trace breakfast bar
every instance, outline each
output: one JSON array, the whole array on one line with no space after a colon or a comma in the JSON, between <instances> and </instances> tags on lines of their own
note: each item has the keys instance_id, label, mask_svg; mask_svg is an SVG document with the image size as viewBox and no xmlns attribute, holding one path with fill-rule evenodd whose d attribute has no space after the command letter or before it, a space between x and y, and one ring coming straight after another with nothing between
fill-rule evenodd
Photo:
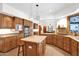
<instances>
[{"instance_id":1,"label":"breakfast bar","mask_svg":"<svg viewBox=\"0 0 79 59\"><path fill-rule=\"evenodd\" d=\"M35 36L30 36L26 38L22 38L21 40L24 41L25 45L24 46L24 56L40 56L44 55L45 51L46 43L46 39L45 41L46 37L47 36L43 36L33 35Z\"/></svg>"}]
</instances>

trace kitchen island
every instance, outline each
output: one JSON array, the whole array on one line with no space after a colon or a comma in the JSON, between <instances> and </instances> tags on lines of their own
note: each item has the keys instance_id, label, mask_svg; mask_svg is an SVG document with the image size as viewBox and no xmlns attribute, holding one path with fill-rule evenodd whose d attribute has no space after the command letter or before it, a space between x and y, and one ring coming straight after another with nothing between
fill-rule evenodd
<instances>
[{"instance_id":1,"label":"kitchen island","mask_svg":"<svg viewBox=\"0 0 79 59\"><path fill-rule=\"evenodd\" d=\"M24 56L40 56L44 55L45 51L46 43L46 39L45 41L46 37L47 36L43 36L33 35L35 36L30 36L26 38L22 38L21 40L23 40L25 44L24 47Z\"/></svg>"}]
</instances>

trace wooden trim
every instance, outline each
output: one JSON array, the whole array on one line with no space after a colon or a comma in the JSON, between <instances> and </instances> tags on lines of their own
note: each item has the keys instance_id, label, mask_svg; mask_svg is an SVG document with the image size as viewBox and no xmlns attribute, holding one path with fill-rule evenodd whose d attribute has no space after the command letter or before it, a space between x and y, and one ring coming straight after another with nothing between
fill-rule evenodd
<instances>
[{"instance_id":1,"label":"wooden trim","mask_svg":"<svg viewBox=\"0 0 79 59\"><path fill-rule=\"evenodd\" d=\"M67 33L69 33L70 28L69 23L70 25L70 21L69 18L71 17L67 16Z\"/></svg>"}]
</instances>

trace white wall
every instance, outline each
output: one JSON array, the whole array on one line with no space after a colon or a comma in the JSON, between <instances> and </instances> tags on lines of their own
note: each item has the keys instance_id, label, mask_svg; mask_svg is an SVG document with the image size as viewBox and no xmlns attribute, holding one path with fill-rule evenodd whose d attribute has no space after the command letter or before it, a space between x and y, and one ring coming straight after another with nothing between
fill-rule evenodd
<instances>
[{"instance_id":1,"label":"white wall","mask_svg":"<svg viewBox=\"0 0 79 59\"><path fill-rule=\"evenodd\" d=\"M0 3L0 12L2 9L2 3Z\"/></svg>"},{"instance_id":2,"label":"white wall","mask_svg":"<svg viewBox=\"0 0 79 59\"><path fill-rule=\"evenodd\" d=\"M79 3L76 3L74 6L74 4L70 6L69 7L59 11L56 15L56 17L66 16L76 13L78 13L79 12L78 8L79 10Z\"/></svg>"},{"instance_id":3,"label":"white wall","mask_svg":"<svg viewBox=\"0 0 79 59\"><path fill-rule=\"evenodd\" d=\"M8 5L3 3L3 6L2 11L9 14L13 16L16 16L22 18L26 18L27 17L28 19L28 16L24 13Z\"/></svg>"},{"instance_id":4,"label":"white wall","mask_svg":"<svg viewBox=\"0 0 79 59\"><path fill-rule=\"evenodd\" d=\"M64 18L60 18L57 22L57 28L58 26L59 25L61 26L59 27L63 27L67 28L67 21L66 17L62 17Z\"/></svg>"},{"instance_id":5,"label":"white wall","mask_svg":"<svg viewBox=\"0 0 79 59\"><path fill-rule=\"evenodd\" d=\"M40 24L44 26L48 26L50 23L53 27L53 30L57 30L56 29L57 20L55 19L47 19L43 20L40 20Z\"/></svg>"}]
</instances>

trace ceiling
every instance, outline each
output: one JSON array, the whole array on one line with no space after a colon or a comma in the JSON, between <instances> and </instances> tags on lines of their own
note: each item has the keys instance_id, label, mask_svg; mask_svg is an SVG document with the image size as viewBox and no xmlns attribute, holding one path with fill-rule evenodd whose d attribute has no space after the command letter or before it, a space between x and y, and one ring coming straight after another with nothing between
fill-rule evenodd
<instances>
[{"instance_id":1,"label":"ceiling","mask_svg":"<svg viewBox=\"0 0 79 59\"><path fill-rule=\"evenodd\" d=\"M69 11L68 10L68 9L71 10L69 8L74 6L75 5L77 4L75 3L38 3L38 5L40 6L36 7L36 3L5 3L7 4L25 13L29 15L29 17L34 17L38 14L41 18L49 17L60 16L60 14L63 15L63 13L62 11L65 10ZM74 8L73 10L71 9L73 11L77 9L78 7ZM78 3L78 5L79 5L79 4ZM67 11L64 11L65 12ZM71 12L72 11L70 11L70 12ZM65 14L66 14L67 13L65 13ZM62 12L62 13L61 13L61 12Z\"/></svg>"}]
</instances>

